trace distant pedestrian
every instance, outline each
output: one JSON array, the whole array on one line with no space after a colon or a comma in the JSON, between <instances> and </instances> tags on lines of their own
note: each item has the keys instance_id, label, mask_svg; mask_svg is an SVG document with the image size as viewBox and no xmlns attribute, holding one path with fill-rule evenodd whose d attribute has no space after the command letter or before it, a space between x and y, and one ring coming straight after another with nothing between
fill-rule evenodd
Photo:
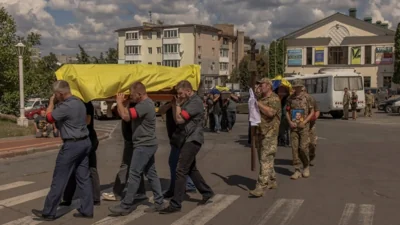
<instances>
[{"instance_id":1,"label":"distant pedestrian","mask_svg":"<svg viewBox=\"0 0 400 225\"><path fill-rule=\"evenodd\" d=\"M375 102L375 98L373 94L372 95L371 90L368 90L365 96L366 103L364 115L367 117L367 116L370 117L372 116L372 108Z\"/></svg>"},{"instance_id":2,"label":"distant pedestrian","mask_svg":"<svg viewBox=\"0 0 400 225\"><path fill-rule=\"evenodd\" d=\"M257 102L261 116L261 124L256 128L257 142L258 153L260 166L260 170L255 190L250 191L250 195L257 197L262 197L266 188L277 188L276 176L274 168L274 161L277 150L278 138L281 115L281 102L278 95L273 92L271 79L264 78L257 82L260 86L261 97Z\"/></svg>"},{"instance_id":3,"label":"distant pedestrian","mask_svg":"<svg viewBox=\"0 0 400 225\"><path fill-rule=\"evenodd\" d=\"M57 137L55 132L56 130L55 126L51 123L49 123L46 119L46 110L41 110L39 115L34 119L34 126L36 130L36 138L49 137L53 131L55 137Z\"/></svg>"},{"instance_id":4,"label":"distant pedestrian","mask_svg":"<svg viewBox=\"0 0 400 225\"><path fill-rule=\"evenodd\" d=\"M343 100L342 104L343 102L343 118L341 119L348 120L349 114L349 109L351 101L350 93L348 92L348 88L344 88L344 93Z\"/></svg>"},{"instance_id":5,"label":"distant pedestrian","mask_svg":"<svg viewBox=\"0 0 400 225\"><path fill-rule=\"evenodd\" d=\"M86 111L84 103L79 99L72 95L69 84L66 81L60 80L53 83L53 89L54 95L50 98L49 105L46 112L46 118L49 123L56 123L60 131L63 144L58 154L50 190L46 198L43 210L32 209L32 213L36 216L43 220L51 221L56 219L57 208L60 202L64 190L71 174L75 171L75 175L80 195L81 205L74 217L78 217L93 218L93 208L92 185L90 179L88 156L92 146L89 137L89 133L86 122ZM54 98L61 102L54 109Z\"/></svg>"}]
</instances>

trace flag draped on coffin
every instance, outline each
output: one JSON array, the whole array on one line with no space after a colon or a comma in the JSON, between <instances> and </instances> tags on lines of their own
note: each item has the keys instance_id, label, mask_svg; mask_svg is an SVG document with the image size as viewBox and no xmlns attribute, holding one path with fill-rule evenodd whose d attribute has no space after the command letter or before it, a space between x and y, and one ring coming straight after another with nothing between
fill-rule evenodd
<instances>
[{"instance_id":1,"label":"flag draped on coffin","mask_svg":"<svg viewBox=\"0 0 400 225\"><path fill-rule=\"evenodd\" d=\"M282 76L280 75L276 76L273 80L272 78L273 90L275 90L281 86L283 86L289 89L289 93L292 89L292 87L290 82L282 77Z\"/></svg>"}]
</instances>

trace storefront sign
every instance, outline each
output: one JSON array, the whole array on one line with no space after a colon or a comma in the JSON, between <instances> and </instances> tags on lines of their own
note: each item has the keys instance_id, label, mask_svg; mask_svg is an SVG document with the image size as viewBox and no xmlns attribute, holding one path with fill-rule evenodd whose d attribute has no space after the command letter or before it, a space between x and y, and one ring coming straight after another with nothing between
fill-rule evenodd
<instances>
[{"instance_id":1,"label":"storefront sign","mask_svg":"<svg viewBox=\"0 0 400 225\"><path fill-rule=\"evenodd\" d=\"M302 64L302 49L291 49L287 51L288 59L288 66L301 66Z\"/></svg>"},{"instance_id":2,"label":"storefront sign","mask_svg":"<svg viewBox=\"0 0 400 225\"><path fill-rule=\"evenodd\" d=\"M361 64L361 47L352 47L351 50L351 64L353 65L357 65Z\"/></svg>"},{"instance_id":3,"label":"storefront sign","mask_svg":"<svg viewBox=\"0 0 400 225\"><path fill-rule=\"evenodd\" d=\"M376 47L375 56L375 64L392 64L393 62L393 48L391 47Z\"/></svg>"},{"instance_id":4,"label":"storefront sign","mask_svg":"<svg viewBox=\"0 0 400 225\"><path fill-rule=\"evenodd\" d=\"M314 65L324 65L324 47L316 47L315 50L315 54Z\"/></svg>"}]
</instances>

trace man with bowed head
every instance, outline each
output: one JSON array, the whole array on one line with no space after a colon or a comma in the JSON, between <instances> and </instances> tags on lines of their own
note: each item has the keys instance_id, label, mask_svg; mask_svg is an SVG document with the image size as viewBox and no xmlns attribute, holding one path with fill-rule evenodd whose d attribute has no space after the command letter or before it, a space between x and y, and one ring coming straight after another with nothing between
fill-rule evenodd
<instances>
[{"instance_id":1,"label":"man with bowed head","mask_svg":"<svg viewBox=\"0 0 400 225\"><path fill-rule=\"evenodd\" d=\"M65 188L71 174L75 172L75 177L77 182L80 195L80 201L81 205L74 217L89 218L93 218L93 207L92 186L90 178L88 156L91 150L92 145L88 136L89 132L87 128L86 117L86 109L84 103L79 99L72 95L68 82L60 80L53 83L53 89L54 95L50 98L49 105L46 112L46 118L49 123L55 123L59 129L63 144L57 156L51 187L49 192L46 198L43 210L32 209L32 213L36 216L43 220L51 221L56 219L56 212ZM54 107L55 97L59 103L55 109Z\"/></svg>"}]
</instances>

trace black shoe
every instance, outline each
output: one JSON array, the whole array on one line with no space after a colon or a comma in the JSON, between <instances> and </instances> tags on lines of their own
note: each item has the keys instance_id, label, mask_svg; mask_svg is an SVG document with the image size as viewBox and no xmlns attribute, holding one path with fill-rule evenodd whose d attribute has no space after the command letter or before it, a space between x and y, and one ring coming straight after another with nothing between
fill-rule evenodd
<instances>
[{"instance_id":1,"label":"black shoe","mask_svg":"<svg viewBox=\"0 0 400 225\"><path fill-rule=\"evenodd\" d=\"M165 209L166 208L165 204L157 205L158 204L154 204L152 205L148 208L143 211L146 213L152 213L159 212Z\"/></svg>"},{"instance_id":2,"label":"black shoe","mask_svg":"<svg viewBox=\"0 0 400 225\"><path fill-rule=\"evenodd\" d=\"M115 215L116 216L125 216L129 214L135 210L136 208L137 207L125 208L121 207L121 205L114 205L116 206L112 206L108 207L109 211Z\"/></svg>"},{"instance_id":3,"label":"black shoe","mask_svg":"<svg viewBox=\"0 0 400 225\"><path fill-rule=\"evenodd\" d=\"M159 214L169 214L179 212L182 210L180 208L176 208L171 206L169 206L159 212Z\"/></svg>"},{"instance_id":4,"label":"black shoe","mask_svg":"<svg viewBox=\"0 0 400 225\"><path fill-rule=\"evenodd\" d=\"M57 218L55 216L45 215L42 213L42 211L34 209L31 210L31 211L34 215L42 220L47 221L53 221Z\"/></svg>"},{"instance_id":5,"label":"black shoe","mask_svg":"<svg viewBox=\"0 0 400 225\"><path fill-rule=\"evenodd\" d=\"M94 201L93 204L95 206L100 206L101 205L101 201Z\"/></svg>"},{"instance_id":6,"label":"black shoe","mask_svg":"<svg viewBox=\"0 0 400 225\"><path fill-rule=\"evenodd\" d=\"M170 191L168 191L164 193L163 196L164 198L169 199L167 198L172 198L174 196L174 192Z\"/></svg>"},{"instance_id":7,"label":"black shoe","mask_svg":"<svg viewBox=\"0 0 400 225\"><path fill-rule=\"evenodd\" d=\"M214 194L211 195L206 197L204 195L203 198L198 204L199 205L204 205L212 202L213 201L209 201L216 195Z\"/></svg>"},{"instance_id":8,"label":"black shoe","mask_svg":"<svg viewBox=\"0 0 400 225\"><path fill-rule=\"evenodd\" d=\"M86 215L79 212L78 213L74 213L73 216L73 217L78 218L92 219L93 217L93 215Z\"/></svg>"},{"instance_id":9,"label":"black shoe","mask_svg":"<svg viewBox=\"0 0 400 225\"><path fill-rule=\"evenodd\" d=\"M72 202L70 201L64 201L60 203L59 206L71 206Z\"/></svg>"}]
</instances>

